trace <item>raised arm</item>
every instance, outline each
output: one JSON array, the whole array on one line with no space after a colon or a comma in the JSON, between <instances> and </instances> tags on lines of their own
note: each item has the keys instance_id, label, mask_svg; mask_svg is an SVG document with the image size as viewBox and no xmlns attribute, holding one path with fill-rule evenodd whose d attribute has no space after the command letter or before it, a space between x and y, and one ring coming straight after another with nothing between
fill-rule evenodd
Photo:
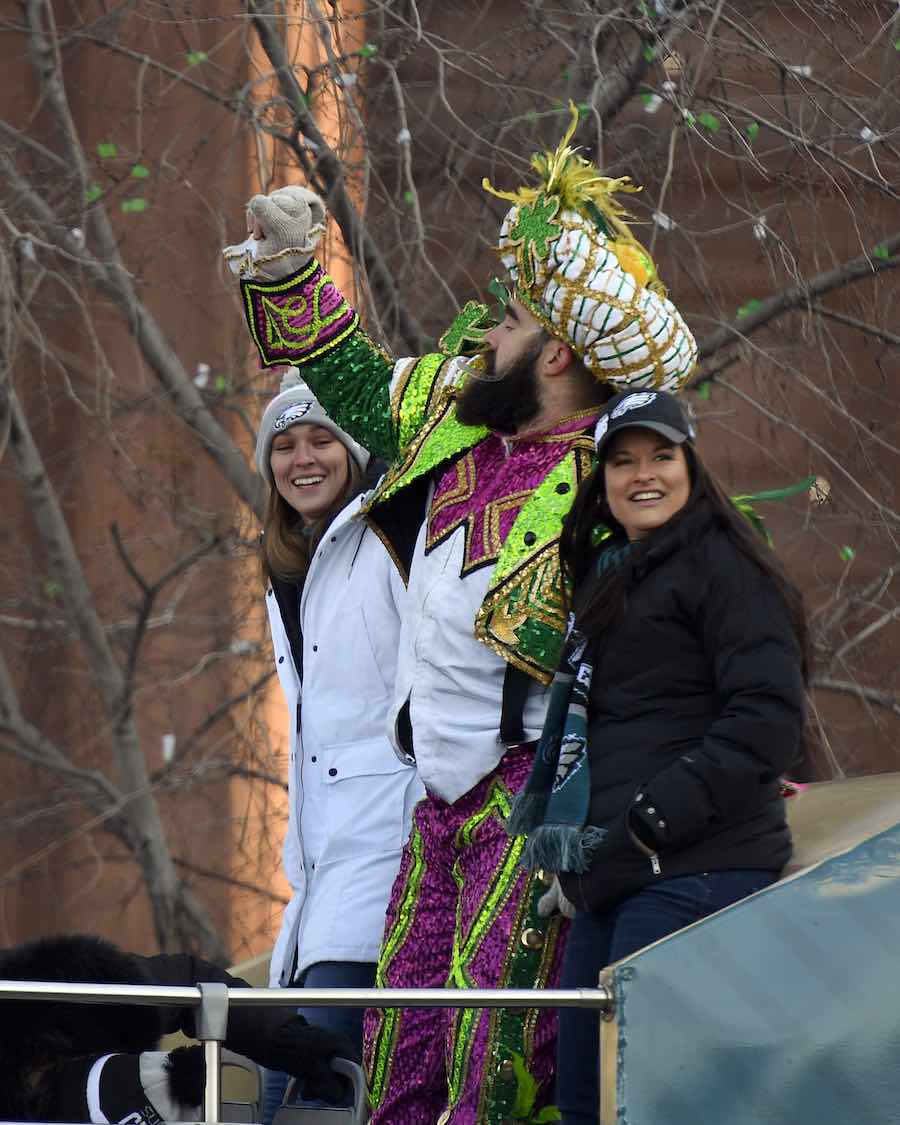
<instances>
[{"instance_id":1,"label":"raised arm","mask_svg":"<svg viewBox=\"0 0 900 1125\"><path fill-rule=\"evenodd\" d=\"M247 205L248 237L243 243L225 248L224 255L233 273L240 278L243 307L250 333L263 366L296 365L336 423L373 452L392 462L399 451L390 414L390 385L394 363L360 328L358 316L312 254L325 226L325 207L315 194L300 186L289 186L265 196L256 194Z\"/></svg>"}]
</instances>

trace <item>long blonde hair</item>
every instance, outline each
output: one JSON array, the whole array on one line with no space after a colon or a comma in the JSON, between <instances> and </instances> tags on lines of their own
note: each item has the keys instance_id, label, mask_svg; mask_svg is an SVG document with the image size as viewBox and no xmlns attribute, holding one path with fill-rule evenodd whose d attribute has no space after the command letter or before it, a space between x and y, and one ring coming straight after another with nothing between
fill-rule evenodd
<instances>
[{"instance_id":1,"label":"long blonde hair","mask_svg":"<svg viewBox=\"0 0 900 1125\"><path fill-rule=\"evenodd\" d=\"M348 478L346 484L327 511L309 524L282 497L271 480L261 539L260 562L263 581L266 585L273 576L285 581L303 584L317 546L333 519L364 488L364 475L355 458L347 451Z\"/></svg>"}]
</instances>

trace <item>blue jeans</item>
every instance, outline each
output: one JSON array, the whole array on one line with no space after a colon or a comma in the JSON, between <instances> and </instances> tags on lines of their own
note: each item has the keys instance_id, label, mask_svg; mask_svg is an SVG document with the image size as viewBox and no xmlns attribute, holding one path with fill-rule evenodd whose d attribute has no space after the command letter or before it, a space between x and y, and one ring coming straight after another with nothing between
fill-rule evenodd
<instances>
[{"instance_id":1,"label":"blue jeans","mask_svg":"<svg viewBox=\"0 0 900 1125\"><path fill-rule=\"evenodd\" d=\"M342 962L321 962L309 967L295 983L294 987L323 988L328 987L365 988L374 986L376 963ZM351 1008L301 1007L297 1011L310 1023L344 1033L357 1043L361 1053L362 1045L362 1024L364 1008ZM266 1070L261 1118L263 1125L271 1125L274 1113L281 1104L290 1076L278 1071Z\"/></svg>"},{"instance_id":2,"label":"blue jeans","mask_svg":"<svg viewBox=\"0 0 900 1125\"><path fill-rule=\"evenodd\" d=\"M767 886L775 880L776 872L756 870L727 870L664 879L645 888L603 913L578 913L571 926L566 944L561 983L562 988L596 988L600 971L608 965ZM562 1114L562 1125L597 1125L599 1117L598 1061L599 1057L599 1016L588 1009L560 1009L557 1047L556 1102Z\"/></svg>"}]
</instances>

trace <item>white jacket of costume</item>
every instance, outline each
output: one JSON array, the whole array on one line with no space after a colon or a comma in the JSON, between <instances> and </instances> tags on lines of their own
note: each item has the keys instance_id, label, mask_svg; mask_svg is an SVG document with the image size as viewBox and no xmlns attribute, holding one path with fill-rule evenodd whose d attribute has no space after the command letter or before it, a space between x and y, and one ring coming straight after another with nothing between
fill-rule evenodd
<instances>
[{"instance_id":1,"label":"white jacket of costume","mask_svg":"<svg viewBox=\"0 0 900 1125\"><path fill-rule=\"evenodd\" d=\"M284 868L293 891L271 959L270 986L288 986L296 948L296 973L322 961L375 962L382 940L386 908L415 805L424 792L414 768L398 759L387 737L387 718L397 662L401 614L407 594L397 569L378 537L360 520L352 519L363 499L358 496L335 518L316 549L302 592L300 616L303 639L303 687L274 592L268 591L267 604L276 665L291 717L289 768L289 823L284 848Z\"/></svg>"}]
</instances>

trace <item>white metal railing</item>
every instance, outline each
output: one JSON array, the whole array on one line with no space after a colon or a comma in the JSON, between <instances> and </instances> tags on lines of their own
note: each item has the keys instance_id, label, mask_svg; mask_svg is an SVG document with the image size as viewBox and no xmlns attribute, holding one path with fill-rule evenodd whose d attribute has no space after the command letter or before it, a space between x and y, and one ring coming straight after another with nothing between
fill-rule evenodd
<instances>
[{"instance_id":1,"label":"white metal railing","mask_svg":"<svg viewBox=\"0 0 900 1125\"><path fill-rule=\"evenodd\" d=\"M61 1000L89 1004L127 1003L148 1006L200 1007L201 1011L196 1022L197 1038L203 1042L206 1065L206 1083L204 1099L204 1120L211 1125L218 1125L221 1111L220 1065L222 1043L226 1036L228 1010L230 1006L241 1007L259 1006L314 1007L318 1006L395 1008L406 1007L517 1008L579 1007L596 1008L598 1013L611 1014L614 1003L612 992L603 986L592 989L497 989L428 989L312 988L294 989L230 988L220 983L203 983L193 986L122 985L0 980L0 1006L4 999L47 1001Z\"/></svg>"}]
</instances>

